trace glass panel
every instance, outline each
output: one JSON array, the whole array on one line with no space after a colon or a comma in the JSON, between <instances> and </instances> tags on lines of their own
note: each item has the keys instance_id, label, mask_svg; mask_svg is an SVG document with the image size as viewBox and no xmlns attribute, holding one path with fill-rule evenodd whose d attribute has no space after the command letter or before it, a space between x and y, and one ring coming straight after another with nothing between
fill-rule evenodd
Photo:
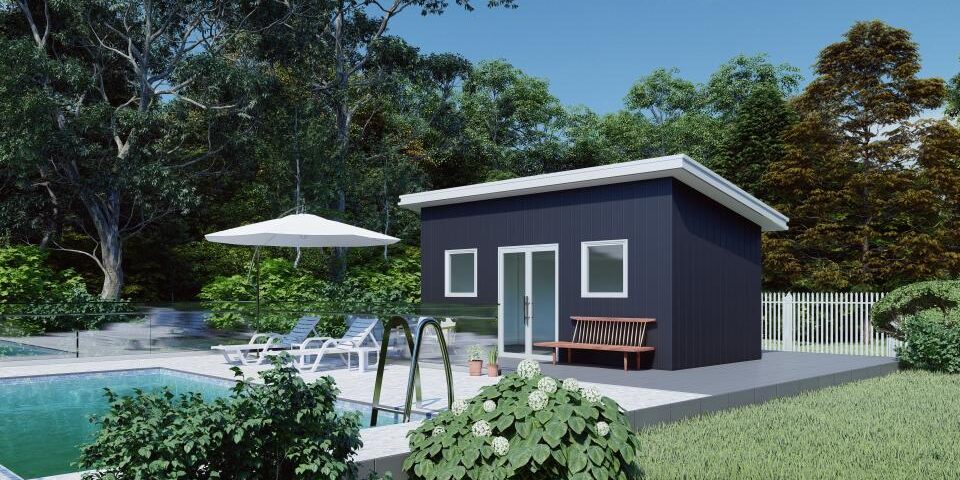
<instances>
[{"instance_id":1,"label":"glass panel","mask_svg":"<svg viewBox=\"0 0 960 480\"><path fill-rule=\"evenodd\" d=\"M475 293L474 277L474 253L457 253L449 255L450 271L450 287L449 289L451 293Z\"/></svg>"},{"instance_id":2,"label":"glass panel","mask_svg":"<svg viewBox=\"0 0 960 480\"><path fill-rule=\"evenodd\" d=\"M525 353L525 327L524 316L525 280L525 253L504 253L503 258L503 342L505 352L514 353Z\"/></svg>"},{"instance_id":3,"label":"glass panel","mask_svg":"<svg viewBox=\"0 0 960 480\"><path fill-rule=\"evenodd\" d=\"M587 247L588 257L588 291L592 293L623 293L623 245L596 245Z\"/></svg>"},{"instance_id":4,"label":"glass panel","mask_svg":"<svg viewBox=\"0 0 960 480\"><path fill-rule=\"evenodd\" d=\"M534 342L555 341L556 311L555 252L551 251L532 252L532 316L532 336ZM552 349L533 347L533 353L547 355L551 353Z\"/></svg>"}]
</instances>

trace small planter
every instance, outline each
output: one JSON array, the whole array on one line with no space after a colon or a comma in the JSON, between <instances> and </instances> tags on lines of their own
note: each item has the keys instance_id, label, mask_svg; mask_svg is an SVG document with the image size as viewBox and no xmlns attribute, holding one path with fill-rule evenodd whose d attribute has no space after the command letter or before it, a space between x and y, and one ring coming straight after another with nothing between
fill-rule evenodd
<instances>
[{"instance_id":1,"label":"small planter","mask_svg":"<svg viewBox=\"0 0 960 480\"><path fill-rule=\"evenodd\" d=\"M488 364L488 376L491 377L498 377L500 373L499 365L495 364Z\"/></svg>"},{"instance_id":2,"label":"small planter","mask_svg":"<svg viewBox=\"0 0 960 480\"><path fill-rule=\"evenodd\" d=\"M469 374L472 376L482 376L482 365L483 364L482 360L469 360Z\"/></svg>"}]
</instances>

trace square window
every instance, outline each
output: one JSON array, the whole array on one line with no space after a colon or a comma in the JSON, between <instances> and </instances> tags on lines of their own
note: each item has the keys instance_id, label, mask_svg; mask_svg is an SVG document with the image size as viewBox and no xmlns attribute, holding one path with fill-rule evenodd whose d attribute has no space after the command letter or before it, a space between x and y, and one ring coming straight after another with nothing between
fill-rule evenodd
<instances>
[{"instance_id":1,"label":"square window","mask_svg":"<svg viewBox=\"0 0 960 480\"><path fill-rule=\"evenodd\" d=\"M462 249L460 250L449 250L445 251L445 297L477 297L476 283L477 275L477 249Z\"/></svg>"},{"instance_id":2,"label":"square window","mask_svg":"<svg viewBox=\"0 0 960 480\"><path fill-rule=\"evenodd\" d=\"M581 297L610 298L627 298L627 239L617 240L582 242L581 259Z\"/></svg>"}]
</instances>

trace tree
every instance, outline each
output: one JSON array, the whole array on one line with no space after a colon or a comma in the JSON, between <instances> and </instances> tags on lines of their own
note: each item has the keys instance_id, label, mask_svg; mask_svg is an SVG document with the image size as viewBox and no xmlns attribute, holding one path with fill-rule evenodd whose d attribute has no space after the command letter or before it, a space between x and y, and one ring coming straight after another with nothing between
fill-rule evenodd
<instances>
[{"instance_id":1,"label":"tree","mask_svg":"<svg viewBox=\"0 0 960 480\"><path fill-rule=\"evenodd\" d=\"M795 114L780 90L768 87L756 89L748 94L737 107L727 129L723 134L719 153L712 163L712 168L719 174L755 196L766 199L770 193L765 186L763 178L772 163L780 160L786 154L783 135L795 120Z\"/></svg>"},{"instance_id":2,"label":"tree","mask_svg":"<svg viewBox=\"0 0 960 480\"><path fill-rule=\"evenodd\" d=\"M232 3L213 0L149 0L58 2L18 0L3 20L12 21L13 13L21 14L20 39L30 38L35 49L25 67L43 65L40 75L23 72L22 90L37 98L45 115L8 119L37 128L43 143L29 146L27 154L3 159L24 177L22 181L46 192L52 213L45 239L60 222L69 222L88 247L66 245L61 237L51 243L61 250L81 254L94 261L103 274L102 299L118 299L123 285L123 242L165 216L188 209L196 201L189 180L191 170L208 165L231 144L235 128L255 102L246 96L246 65L222 55L235 33L224 28L226 16L239 16ZM67 213L71 201L80 204L82 215L72 216ZM12 104L19 92L15 94L0 101ZM50 123L37 122L37 118L48 118Z\"/></svg>"},{"instance_id":3,"label":"tree","mask_svg":"<svg viewBox=\"0 0 960 480\"><path fill-rule=\"evenodd\" d=\"M370 100L370 88L382 80L383 68L371 60L383 44L390 41L386 35L390 21L408 8L419 8L422 15L442 14L450 4L447 0L392 0L388 2L373 0L338 0L334 2L291 2L290 8L315 22L317 28L312 33L311 37L317 49L328 55L330 61L317 64L323 67L314 69L310 78L311 86L317 97L334 115L335 146L332 155L334 189L336 197L335 209L342 215L347 211L346 192L349 184L348 163L351 153L351 130L355 114ZM339 262L335 272L341 278L346 268L345 249L337 249ZM500 6L515 8L514 0L488 0L487 5L492 8ZM457 4L468 10L474 10L470 0L455 0Z\"/></svg>"},{"instance_id":4,"label":"tree","mask_svg":"<svg viewBox=\"0 0 960 480\"><path fill-rule=\"evenodd\" d=\"M487 180L543 173L544 167L557 152L562 123L565 112L558 99L549 92L549 85L545 80L529 76L505 61L495 60L482 62L474 68L464 85L460 103L466 123L464 133L470 142L471 154L486 159L488 166Z\"/></svg>"},{"instance_id":5,"label":"tree","mask_svg":"<svg viewBox=\"0 0 960 480\"><path fill-rule=\"evenodd\" d=\"M947 106L946 113L956 118L960 119L960 74L957 74L951 79L948 92Z\"/></svg>"},{"instance_id":6,"label":"tree","mask_svg":"<svg viewBox=\"0 0 960 480\"><path fill-rule=\"evenodd\" d=\"M907 31L875 21L856 23L839 42L822 49L816 64L817 76L794 103L800 120L786 132L786 156L772 164L766 178L778 208L791 218L790 231L765 238L765 276L770 286L818 289L885 289L906 281L958 273L956 265L945 252L956 250L955 235L946 225L955 215L956 170L955 129L941 121L930 126L912 120L923 111L941 106L946 91L943 80L917 78L920 67L918 52Z\"/></svg>"}]
</instances>

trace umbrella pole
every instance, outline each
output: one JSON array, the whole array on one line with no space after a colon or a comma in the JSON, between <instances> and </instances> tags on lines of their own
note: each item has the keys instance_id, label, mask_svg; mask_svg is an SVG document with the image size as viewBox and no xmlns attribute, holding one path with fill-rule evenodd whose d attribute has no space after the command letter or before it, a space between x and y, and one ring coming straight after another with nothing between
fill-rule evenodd
<instances>
[{"instance_id":1,"label":"umbrella pole","mask_svg":"<svg viewBox=\"0 0 960 480\"><path fill-rule=\"evenodd\" d=\"M261 278L260 275L261 271L260 266L260 257L259 252L260 248L258 245L255 249L256 277L256 317L257 327L259 330L261 323L261 297L260 282Z\"/></svg>"}]
</instances>

